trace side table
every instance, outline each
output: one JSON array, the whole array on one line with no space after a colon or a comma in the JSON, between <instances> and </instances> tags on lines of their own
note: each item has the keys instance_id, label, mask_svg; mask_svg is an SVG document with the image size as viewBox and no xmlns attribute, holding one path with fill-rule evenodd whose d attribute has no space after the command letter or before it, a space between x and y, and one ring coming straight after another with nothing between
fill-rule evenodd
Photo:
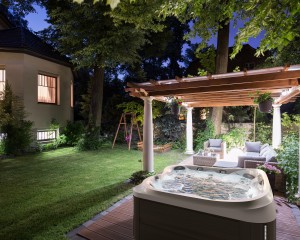
<instances>
[{"instance_id":1,"label":"side table","mask_svg":"<svg viewBox=\"0 0 300 240\"><path fill-rule=\"evenodd\" d=\"M207 166L212 167L219 158L219 154L215 154L211 156L199 155L194 155L193 158L193 164L196 165L203 166Z\"/></svg>"}]
</instances>

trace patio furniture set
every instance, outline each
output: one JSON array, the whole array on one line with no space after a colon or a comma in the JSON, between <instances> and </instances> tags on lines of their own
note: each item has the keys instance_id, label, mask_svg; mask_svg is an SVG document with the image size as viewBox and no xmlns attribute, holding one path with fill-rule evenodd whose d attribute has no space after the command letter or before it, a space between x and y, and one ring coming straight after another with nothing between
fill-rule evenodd
<instances>
[{"instance_id":1,"label":"patio furniture set","mask_svg":"<svg viewBox=\"0 0 300 240\"><path fill-rule=\"evenodd\" d=\"M268 164L279 168L278 163L276 159L276 153L274 149L268 144L261 144L261 142L245 142L245 145L243 149L233 149L227 153L226 146L226 142L222 141L222 139L210 139L204 143L204 151L200 150L198 153L193 156L193 163L194 165L214 167L231 168L255 168L259 165ZM284 173L279 173L281 174L276 174L275 181L275 189L279 191L284 192Z\"/></svg>"}]
</instances>

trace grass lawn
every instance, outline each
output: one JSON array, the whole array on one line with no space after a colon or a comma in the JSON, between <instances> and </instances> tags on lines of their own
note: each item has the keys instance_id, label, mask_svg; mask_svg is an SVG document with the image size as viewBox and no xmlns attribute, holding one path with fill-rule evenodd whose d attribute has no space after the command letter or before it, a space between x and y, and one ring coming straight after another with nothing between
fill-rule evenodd
<instances>
[{"instance_id":1,"label":"grass lawn","mask_svg":"<svg viewBox=\"0 0 300 240\"><path fill-rule=\"evenodd\" d=\"M23 239L66 239L65 234L91 218L131 192L132 185L123 182L130 177L132 173L141 169L142 153L135 150L128 151L125 146L117 146L112 151L111 146L105 146L100 151L79 152L72 148L64 148L53 151L24 156L15 158L0 160L0 239ZM165 166L177 163L187 157L177 151L173 151L163 154L155 154L155 171L160 172Z\"/></svg>"}]
</instances>

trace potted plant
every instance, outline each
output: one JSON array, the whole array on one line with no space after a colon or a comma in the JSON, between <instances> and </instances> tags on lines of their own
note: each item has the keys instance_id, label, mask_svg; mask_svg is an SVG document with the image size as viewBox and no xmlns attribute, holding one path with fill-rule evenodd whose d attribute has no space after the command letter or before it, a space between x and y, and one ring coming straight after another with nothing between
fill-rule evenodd
<instances>
[{"instance_id":1,"label":"potted plant","mask_svg":"<svg viewBox=\"0 0 300 240\"><path fill-rule=\"evenodd\" d=\"M173 114L177 116L179 115L181 106L183 102L182 99L181 99L177 97L175 98L173 98L171 102L171 110Z\"/></svg>"},{"instance_id":2,"label":"potted plant","mask_svg":"<svg viewBox=\"0 0 300 240\"><path fill-rule=\"evenodd\" d=\"M275 188L275 174L279 174L281 173L280 168L279 170L276 166L268 164L269 163L264 163L263 165L259 164L258 163L256 168L264 171L264 173L265 171L269 180L270 184L270 185L273 191Z\"/></svg>"},{"instance_id":3,"label":"potted plant","mask_svg":"<svg viewBox=\"0 0 300 240\"><path fill-rule=\"evenodd\" d=\"M254 98L254 103L258 105L260 112L267 113L269 113L270 112L272 108L272 104L274 100L273 99L270 92L266 92L264 93L257 92L257 96L255 97Z\"/></svg>"}]
</instances>

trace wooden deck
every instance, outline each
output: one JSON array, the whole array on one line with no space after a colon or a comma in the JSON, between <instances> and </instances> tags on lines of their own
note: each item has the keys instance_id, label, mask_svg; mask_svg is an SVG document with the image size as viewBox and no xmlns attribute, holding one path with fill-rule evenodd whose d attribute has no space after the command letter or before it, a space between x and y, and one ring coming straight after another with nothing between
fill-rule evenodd
<instances>
[{"instance_id":1,"label":"wooden deck","mask_svg":"<svg viewBox=\"0 0 300 240\"><path fill-rule=\"evenodd\" d=\"M78 235L87 239L94 240L133 240L133 201L134 200L130 199L97 220L93 223L83 228L79 231ZM274 200L276 204L277 210L277 230L276 228L277 236L276 240L300 240L300 226L295 217L293 213L290 205L286 202L285 198L276 196Z\"/></svg>"}]
</instances>

